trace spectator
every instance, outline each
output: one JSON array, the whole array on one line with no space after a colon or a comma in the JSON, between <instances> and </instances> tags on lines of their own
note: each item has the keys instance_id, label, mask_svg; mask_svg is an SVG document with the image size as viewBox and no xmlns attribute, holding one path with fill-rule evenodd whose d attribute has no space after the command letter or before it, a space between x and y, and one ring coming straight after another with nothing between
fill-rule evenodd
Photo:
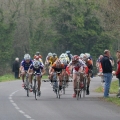
<instances>
[{"instance_id":1,"label":"spectator","mask_svg":"<svg viewBox=\"0 0 120 120\"><path fill-rule=\"evenodd\" d=\"M20 65L19 62L19 58L15 58L15 62L14 60L12 71L14 72L15 79L18 79L19 77L19 69Z\"/></svg>"},{"instance_id":2,"label":"spectator","mask_svg":"<svg viewBox=\"0 0 120 120\"><path fill-rule=\"evenodd\" d=\"M104 55L101 61L101 63L103 71L103 75L105 83L104 90L104 97L109 97L109 92L112 78L112 65L110 61L110 51L109 50L105 50L104 53Z\"/></svg>"},{"instance_id":3,"label":"spectator","mask_svg":"<svg viewBox=\"0 0 120 120\"><path fill-rule=\"evenodd\" d=\"M118 49L116 54L117 58L117 69L115 73L117 78L118 78L119 82L119 91L117 95L117 97L120 97L120 51Z\"/></svg>"}]
</instances>

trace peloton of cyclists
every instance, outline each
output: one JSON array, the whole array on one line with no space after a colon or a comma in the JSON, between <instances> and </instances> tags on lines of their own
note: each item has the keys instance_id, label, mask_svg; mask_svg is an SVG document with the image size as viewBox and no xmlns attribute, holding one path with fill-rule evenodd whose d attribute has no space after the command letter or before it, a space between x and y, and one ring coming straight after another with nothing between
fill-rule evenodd
<instances>
[{"instance_id":1,"label":"peloton of cyclists","mask_svg":"<svg viewBox=\"0 0 120 120\"><path fill-rule=\"evenodd\" d=\"M86 94L89 95L89 91L90 81L91 73L93 66L93 62L91 58L89 53L81 54L79 55L81 56L76 55L72 56L70 53L70 51L66 51L66 53L62 53L59 58L58 58L56 53L48 53L47 58L46 56L45 64L49 65L49 78L51 81L52 82L53 73L55 72L58 73L59 83L59 90L63 89L62 88L62 84L63 76L67 76L67 80L69 81L69 77L71 73L72 74L73 82L73 88L74 92L73 97L76 97L76 90L75 92L76 87L77 79L78 72L80 72L80 86L83 87L84 87L83 82L83 74L87 74L88 81L87 82L87 87ZM33 73L36 72L36 73L38 84L39 95L41 94L40 90L41 82L41 77L44 73L45 75L45 71L43 62L39 60L43 57L38 53L40 52L36 52L36 56L35 54L33 62L29 54L25 54L24 56L24 60L21 63L20 70L23 83L23 87L25 86L24 81L26 70L29 74L29 78L30 86L31 92L32 90L32 83ZM88 68L88 73L86 73L85 69Z\"/></svg>"}]
</instances>

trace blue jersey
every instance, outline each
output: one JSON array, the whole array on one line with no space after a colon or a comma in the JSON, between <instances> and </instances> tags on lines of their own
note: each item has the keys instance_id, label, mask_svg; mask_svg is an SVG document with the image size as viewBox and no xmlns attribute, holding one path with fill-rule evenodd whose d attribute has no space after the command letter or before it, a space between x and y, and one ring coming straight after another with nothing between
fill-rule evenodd
<instances>
[{"instance_id":1,"label":"blue jersey","mask_svg":"<svg viewBox=\"0 0 120 120\"><path fill-rule=\"evenodd\" d=\"M35 74L41 74L41 70L43 69L43 64L42 66L41 62L39 68L35 68L32 63L30 66L30 70L31 69L35 72L37 73Z\"/></svg>"},{"instance_id":2,"label":"blue jersey","mask_svg":"<svg viewBox=\"0 0 120 120\"><path fill-rule=\"evenodd\" d=\"M24 60L21 62L21 66L23 66L24 70L27 71L28 71L29 68L32 63L32 61L31 59L29 63L25 63L27 62Z\"/></svg>"}]
</instances>

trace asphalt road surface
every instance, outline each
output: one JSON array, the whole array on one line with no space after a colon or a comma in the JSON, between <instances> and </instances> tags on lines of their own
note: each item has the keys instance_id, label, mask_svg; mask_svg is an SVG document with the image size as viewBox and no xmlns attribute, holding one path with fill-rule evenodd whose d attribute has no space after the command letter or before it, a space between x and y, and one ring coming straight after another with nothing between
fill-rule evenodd
<instances>
[{"instance_id":1,"label":"asphalt road surface","mask_svg":"<svg viewBox=\"0 0 120 120\"><path fill-rule=\"evenodd\" d=\"M103 93L99 94L94 92L94 89L101 85L99 77L93 77L91 81L90 91L90 95L85 97L78 100L76 98L72 98L73 91L72 87L72 83L71 81L69 86L66 90L66 94L65 95L61 95L61 99L56 98L56 96L54 92L53 92L49 82L42 82L41 93L41 97L39 97L37 101L34 98L34 94L30 92L30 97L26 97L26 92L21 86L22 82L21 80L17 80L9 82L1 82L0 85L0 120L120 120L120 107L111 103L101 100L102 96L103 98Z\"/></svg>"}]
</instances>

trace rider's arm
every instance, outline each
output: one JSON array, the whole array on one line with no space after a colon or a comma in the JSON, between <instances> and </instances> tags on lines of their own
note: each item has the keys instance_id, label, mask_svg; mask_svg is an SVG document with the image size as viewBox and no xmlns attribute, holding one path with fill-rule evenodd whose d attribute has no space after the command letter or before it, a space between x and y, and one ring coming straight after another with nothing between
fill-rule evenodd
<instances>
[{"instance_id":1,"label":"rider's arm","mask_svg":"<svg viewBox=\"0 0 120 120\"><path fill-rule=\"evenodd\" d=\"M50 74L52 70L52 65L49 69L49 74Z\"/></svg>"},{"instance_id":2,"label":"rider's arm","mask_svg":"<svg viewBox=\"0 0 120 120\"><path fill-rule=\"evenodd\" d=\"M46 72L44 68L43 67L41 75L44 75Z\"/></svg>"},{"instance_id":3,"label":"rider's arm","mask_svg":"<svg viewBox=\"0 0 120 120\"><path fill-rule=\"evenodd\" d=\"M30 66L27 72L29 73L27 74L33 74L33 66L31 64Z\"/></svg>"}]
</instances>

